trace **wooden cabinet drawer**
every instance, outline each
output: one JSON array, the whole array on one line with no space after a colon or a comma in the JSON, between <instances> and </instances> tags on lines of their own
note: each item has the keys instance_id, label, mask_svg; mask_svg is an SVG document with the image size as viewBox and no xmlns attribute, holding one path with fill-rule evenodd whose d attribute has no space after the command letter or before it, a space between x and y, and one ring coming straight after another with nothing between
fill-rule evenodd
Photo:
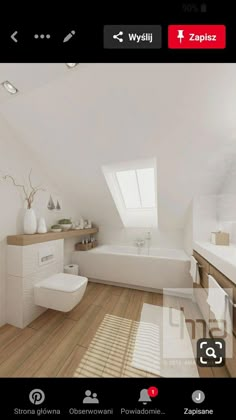
<instances>
[{"instance_id":1,"label":"wooden cabinet drawer","mask_svg":"<svg viewBox=\"0 0 236 420\"><path fill-rule=\"evenodd\" d=\"M236 378L236 338L234 335L233 337L233 353L232 358L226 358L225 360L225 364L231 376Z\"/></svg>"},{"instance_id":2,"label":"wooden cabinet drawer","mask_svg":"<svg viewBox=\"0 0 236 420\"><path fill-rule=\"evenodd\" d=\"M214 319L214 315L211 313L209 305L207 304L208 290L208 276L210 273L222 288L226 289L228 288L233 289L232 292L233 302L236 303L236 286L233 282L217 269L208 262L205 258L200 255L195 251L193 251L193 255L198 262L199 266L200 280L200 285L194 284L194 295L199 308L203 316L207 323L209 322L209 319ZM233 335L233 357L226 360L225 364L229 372L232 377L236 377L236 306L233 309L233 331L235 335ZM197 290L202 290L205 292L203 296L201 292L197 294Z\"/></svg>"},{"instance_id":3,"label":"wooden cabinet drawer","mask_svg":"<svg viewBox=\"0 0 236 420\"><path fill-rule=\"evenodd\" d=\"M193 255L194 257L198 262L200 267L199 268L200 272L202 271L208 273L209 273L209 267L210 265L208 261L206 260L200 255L195 251L193 251Z\"/></svg>"},{"instance_id":4,"label":"wooden cabinet drawer","mask_svg":"<svg viewBox=\"0 0 236 420\"><path fill-rule=\"evenodd\" d=\"M230 293L230 298L232 299L235 304L236 302L236 286L223 274L214 267L212 266L210 266L210 273L222 288L227 289L227 288L232 289L233 289L231 295ZM235 335L236 333L236 307L232 307L233 315L233 329Z\"/></svg>"}]
</instances>

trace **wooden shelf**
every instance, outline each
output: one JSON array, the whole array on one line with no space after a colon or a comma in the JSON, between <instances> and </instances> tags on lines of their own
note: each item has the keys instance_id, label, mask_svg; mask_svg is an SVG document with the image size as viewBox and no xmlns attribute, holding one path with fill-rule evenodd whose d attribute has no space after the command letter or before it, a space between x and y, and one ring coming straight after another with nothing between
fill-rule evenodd
<instances>
[{"instance_id":1,"label":"wooden shelf","mask_svg":"<svg viewBox=\"0 0 236 420\"><path fill-rule=\"evenodd\" d=\"M51 241L61 239L65 239L74 237L78 237L88 235L95 234L98 232L98 228L92 228L90 229L72 230L61 232L56 233L52 232L48 232L44 234L23 235L18 235L8 236L7 239L7 245L25 246L39 243Z\"/></svg>"}]
</instances>

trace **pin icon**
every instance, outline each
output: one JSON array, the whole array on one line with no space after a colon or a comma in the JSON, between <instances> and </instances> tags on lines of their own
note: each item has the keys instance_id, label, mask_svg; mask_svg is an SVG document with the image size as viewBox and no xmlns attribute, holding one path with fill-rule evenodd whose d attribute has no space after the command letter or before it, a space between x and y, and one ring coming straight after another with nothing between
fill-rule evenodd
<instances>
[{"instance_id":1,"label":"pin icon","mask_svg":"<svg viewBox=\"0 0 236 420\"><path fill-rule=\"evenodd\" d=\"M153 386L151 387L149 387L147 391L149 396L152 398L156 397L158 394L158 388L157 388Z\"/></svg>"}]
</instances>

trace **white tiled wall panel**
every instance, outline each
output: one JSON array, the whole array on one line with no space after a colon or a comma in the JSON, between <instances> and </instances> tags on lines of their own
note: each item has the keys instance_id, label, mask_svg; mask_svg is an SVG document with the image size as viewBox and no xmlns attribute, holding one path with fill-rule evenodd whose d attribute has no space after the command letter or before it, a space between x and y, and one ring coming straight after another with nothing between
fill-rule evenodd
<instances>
[{"instance_id":1,"label":"white tiled wall panel","mask_svg":"<svg viewBox=\"0 0 236 420\"><path fill-rule=\"evenodd\" d=\"M43 270L45 266L39 265L39 256L42 250L53 249L54 253L54 261L58 262L64 259L64 240L57 240L55 241L51 241L48 243L43 243L25 246L20 246L8 245L8 274L15 276L23 277L38 272L39 270ZM47 264L50 265L50 262Z\"/></svg>"},{"instance_id":2,"label":"white tiled wall panel","mask_svg":"<svg viewBox=\"0 0 236 420\"><path fill-rule=\"evenodd\" d=\"M8 246L8 269L6 293L7 297L7 322L17 327L23 328L39 316L46 309L34 304L34 284L56 273L63 272L64 258L64 240L57 240L49 243L41 244L37 244L23 247L19 246ZM43 250L49 249L49 245L50 243L50 250L54 250L55 252L53 260L44 265L39 265L39 253Z\"/></svg>"}]
</instances>

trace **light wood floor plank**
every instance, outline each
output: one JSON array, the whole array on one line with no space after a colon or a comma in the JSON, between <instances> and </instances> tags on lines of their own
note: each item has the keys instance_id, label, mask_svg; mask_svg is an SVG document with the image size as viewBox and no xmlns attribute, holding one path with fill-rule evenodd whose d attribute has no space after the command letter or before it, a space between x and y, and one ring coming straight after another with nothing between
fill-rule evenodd
<instances>
[{"instance_id":1,"label":"light wood floor plank","mask_svg":"<svg viewBox=\"0 0 236 420\"><path fill-rule=\"evenodd\" d=\"M41 315L31 323L30 322L29 327L34 329L39 330L52 321L51 320L55 319L56 316L58 316L56 311L49 309L48 309ZM63 317L66 315L62 313L61 312L61 317Z\"/></svg>"},{"instance_id":2,"label":"light wood floor plank","mask_svg":"<svg viewBox=\"0 0 236 420\"><path fill-rule=\"evenodd\" d=\"M76 376L76 372L81 361L87 349L85 347L79 346L75 346L75 347L72 352L67 359L64 364L58 372L56 377L72 377Z\"/></svg>"},{"instance_id":3,"label":"light wood floor plank","mask_svg":"<svg viewBox=\"0 0 236 420\"><path fill-rule=\"evenodd\" d=\"M5 346L0 350L0 365L7 359L20 347L25 344L25 342L31 338L35 333L34 329L29 328L25 328L25 329L13 339Z\"/></svg>"},{"instance_id":4,"label":"light wood floor plank","mask_svg":"<svg viewBox=\"0 0 236 420\"><path fill-rule=\"evenodd\" d=\"M62 367L73 350L78 343L80 338L89 327L96 314L100 309L100 307L95 305L90 305L83 317L79 321L64 338L57 348L50 356L40 369L36 372L34 376L41 377L55 377Z\"/></svg>"},{"instance_id":5,"label":"light wood floor plank","mask_svg":"<svg viewBox=\"0 0 236 420\"><path fill-rule=\"evenodd\" d=\"M54 311L54 316L47 324L43 326L40 330L36 331L34 329L30 329L34 334L20 347L16 349L16 351L9 356L6 352L7 356L4 363L0 365L0 376L13 376L14 378L15 373L21 364L30 356L34 349L41 345L52 332L61 324L64 317L60 312ZM21 330L21 334L23 334L25 329Z\"/></svg>"},{"instance_id":6,"label":"light wood floor plank","mask_svg":"<svg viewBox=\"0 0 236 420\"><path fill-rule=\"evenodd\" d=\"M58 326L51 335L38 346L34 346L34 348L31 354L19 367L14 374L15 377L32 377L37 372L50 356L52 352L56 350L59 344L67 334L74 326L75 322L69 319L64 319Z\"/></svg>"},{"instance_id":7,"label":"light wood floor plank","mask_svg":"<svg viewBox=\"0 0 236 420\"><path fill-rule=\"evenodd\" d=\"M83 299L71 312L65 313L49 310L44 313L23 330L9 325L4 326L0 328L0 377L64 377L83 376L87 377L90 373L98 377L112 377L115 373L119 376L136 376L155 377L155 375L133 369L130 365L122 364L116 356L117 348L109 356L115 358L114 372L104 368L106 359L106 344L108 355L110 351L109 344L112 339L111 334L119 334L115 329L109 332L109 336L100 353L98 352L96 360L90 360L86 367L86 352L95 336L98 329L107 314L134 321L139 321L142 309L144 303L163 306L163 295L153 292L149 292L92 282L89 282ZM165 306L170 306L177 309L184 308L185 317L191 319L202 318L197 306L189 300L169 296L164 299ZM224 377L229 376L226 368L215 369L198 367L199 375L203 377ZM203 334L201 325L197 323L195 330L196 338L202 338ZM187 323L188 330L191 336L191 325ZM83 367L79 369L80 362L83 361Z\"/></svg>"},{"instance_id":8,"label":"light wood floor plank","mask_svg":"<svg viewBox=\"0 0 236 420\"><path fill-rule=\"evenodd\" d=\"M142 296L143 292L137 290L133 290L129 299L125 313L125 318L132 319L130 320L138 321L140 317L141 310L142 304Z\"/></svg>"},{"instance_id":9,"label":"light wood floor plank","mask_svg":"<svg viewBox=\"0 0 236 420\"><path fill-rule=\"evenodd\" d=\"M8 345L10 341L20 334L22 331L21 329L7 324L0 329L0 348L2 348L7 345Z\"/></svg>"}]
</instances>

